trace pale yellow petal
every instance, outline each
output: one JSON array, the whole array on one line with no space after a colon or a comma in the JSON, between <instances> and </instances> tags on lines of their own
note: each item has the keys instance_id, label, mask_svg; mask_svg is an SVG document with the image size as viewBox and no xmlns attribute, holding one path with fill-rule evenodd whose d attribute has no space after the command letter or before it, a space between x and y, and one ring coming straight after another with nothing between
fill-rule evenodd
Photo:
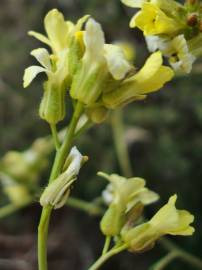
<instances>
[{"instance_id":1,"label":"pale yellow petal","mask_svg":"<svg viewBox=\"0 0 202 270\"><path fill-rule=\"evenodd\" d=\"M108 68L110 72L114 79L119 80L123 79L126 75L131 69L131 66L127 60L126 59L123 50L118 46L117 45L105 44L104 48L105 52L105 56L107 61Z\"/></svg>"},{"instance_id":2,"label":"pale yellow petal","mask_svg":"<svg viewBox=\"0 0 202 270\"><path fill-rule=\"evenodd\" d=\"M104 34L102 30L101 25L94 20L95 19L90 18L87 23L86 26L86 30L84 33L84 42L86 50L84 57L92 60L93 61L98 61L103 57L104 49L104 45L105 41Z\"/></svg>"},{"instance_id":3,"label":"pale yellow petal","mask_svg":"<svg viewBox=\"0 0 202 270\"><path fill-rule=\"evenodd\" d=\"M68 25L65 21L62 13L61 13L56 9L52 9L46 16L44 22L46 31L48 36L51 43L52 49L56 52L57 52L64 49L67 45L68 35Z\"/></svg>"},{"instance_id":4,"label":"pale yellow petal","mask_svg":"<svg viewBox=\"0 0 202 270\"><path fill-rule=\"evenodd\" d=\"M47 50L43 48L39 48L34 50L33 49L30 54L35 57L40 64L48 70L51 70L51 67L50 56Z\"/></svg>"},{"instance_id":5,"label":"pale yellow petal","mask_svg":"<svg viewBox=\"0 0 202 270\"><path fill-rule=\"evenodd\" d=\"M26 68L24 73L23 80L23 86L24 88L28 87L33 80L38 74L42 72L46 72L46 69L43 68L39 66L31 66L27 68Z\"/></svg>"},{"instance_id":6,"label":"pale yellow petal","mask_svg":"<svg viewBox=\"0 0 202 270\"><path fill-rule=\"evenodd\" d=\"M48 44L46 45L51 46L51 44L48 38L42 34L39 33L34 31L29 31L28 33L29 35L34 37L43 43Z\"/></svg>"},{"instance_id":7,"label":"pale yellow petal","mask_svg":"<svg viewBox=\"0 0 202 270\"><path fill-rule=\"evenodd\" d=\"M141 5L148 0L121 0L121 2L127 6L135 8L139 8L143 6Z\"/></svg>"}]
</instances>

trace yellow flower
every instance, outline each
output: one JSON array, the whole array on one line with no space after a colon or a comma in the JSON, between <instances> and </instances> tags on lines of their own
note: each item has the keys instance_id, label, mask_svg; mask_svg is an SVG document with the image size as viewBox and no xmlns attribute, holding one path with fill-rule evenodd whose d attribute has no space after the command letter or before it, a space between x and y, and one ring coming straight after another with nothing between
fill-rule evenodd
<instances>
[{"instance_id":1,"label":"yellow flower","mask_svg":"<svg viewBox=\"0 0 202 270\"><path fill-rule=\"evenodd\" d=\"M158 200L159 196L155 192L151 191L145 187L145 180L141 178L136 177L128 179L115 174L109 175L100 172L99 175L107 179L110 183L106 189L103 193L103 197L106 203L109 204L109 207L102 219L100 224L103 234L108 235L114 236L119 234L122 228L127 221L128 214L135 211L140 203L142 205L147 205L152 203Z\"/></svg>"},{"instance_id":2,"label":"yellow flower","mask_svg":"<svg viewBox=\"0 0 202 270\"><path fill-rule=\"evenodd\" d=\"M37 39L49 46L51 47L52 51L56 54L69 47L75 34L80 31L83 25L88 18L89 16L87 15L83 17L79 20L78 21L76 25L74 24L70 21L65 21L63 14L58 11L57 9L52 9L54 10L49 11L44 20L44 25L47 35L47 37L44 35L34 31L28 31L29 35L33 36Z\"/></svg>"},{"instance_id":3,"label":"yellow flower","mask_svg":"<svg viewBox=\"0 0 202 270\"><path fill-rule=\"evenodd\" d=\"M102 99L104 104L107 108L114 109L117 107L121 106L135 100L140 100L146 98L147 94L158 90L163 87L165 83L171 80L174 75L174 73L171 68L164 66L163 63L162 55L159 51L151 55L146 62L143 68L133 76L130 76L124 80L117 89L108 93L104 94Z\"/></svg>"},{"instance_id":4,"label":"yellow flower","mask_svg":"<svg viewBox=\"0 0 202 270\"><path fill-rule=\"evenodd\" d=\"M115 45L105 44L104 34L102 30L101 25L94 20L90 18L86 24L86 28L83 35L84 43L85 47L85 51L73 80L72 85L70 90L70 94L72 98L81 101L84 105L91 106L95 104L98 100L103 91L107 91L110 86L110 80L113 86L116 82L122 80L131 69L130 63L126 60L123 52L121 48Z\"/></svg>"},{"instance_id":5,"label":"yellow flower","mask_svg":"<svg viewBox=\"0 0 202 270\"><path fill-rule=\"evenodd\" d=\"M194 221L194 216L189 213L188 211L184 210L177 210L175 206L176 201L178 196L174 195L169 199L167 204L160 209L154 216L151 220L147 222L128 230L123 230L122 234L122 238L124 242L128 245L129 250L133 252L142 252L154 246L156 240L158 240L162 236L167 234L174 235L179 235L188 236L194 234L194 228L190 224Z\"/></svg>"},{"instance_id":6,"label":"yellow flower","mask_svg":"<svg viewBox=\"0 0 202 270\"><path fill-rule=\"evenodd\" d=\"M152 3L147 3L147 2L142 5L142 9L133 17L130 23L130 27L137 27L143 31L145 36L149 35L162 34L172 34L177 32L182 26L180 23L171 17L167 16L158 6Z\"/></svg>"},{"instance_id":7,"label":"yellow flower","mask_svg":"<svg viewBox=\"0 0 202 270\"><path fill-rule=\"evenodd\" d=\"M84 23L88 18L89 16L82 17L75 25L69 21L65 21L63 15L57 10L53 8L46 16L44 20L45 29L48 37L36 32L32 31L28 33L51 47L53 55L51 54L44 48L39 48L31 52L31 55L35 57L42 66L30 66L25 70L23 80L23 87L28 87L35 77L41 72L45 72L47 76L47 80L44 84L44 94L40 106L39 113L40 117L51 124L55 124L62 120L65 116L66 109L65 108L65 97L67 89L70 85L79 61L83 54L82 33L81 29Z\"/></svg>"}]
</instances>

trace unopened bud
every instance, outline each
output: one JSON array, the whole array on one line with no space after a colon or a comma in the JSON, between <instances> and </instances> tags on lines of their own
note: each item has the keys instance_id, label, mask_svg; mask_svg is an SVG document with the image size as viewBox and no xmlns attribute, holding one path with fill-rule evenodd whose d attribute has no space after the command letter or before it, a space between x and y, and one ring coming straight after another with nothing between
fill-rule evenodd
<instances>
[{"instance_id":1,"label":"unopened bud","mask_svg":"<svg viewBox=\"0 0 202 270\"><path fill-rule=\"evenodd\" d=\"M190 14L187 18L187 24L192 27L196 26L198 23L198 18L197 14Z\"/></svg>"}]
</instances>

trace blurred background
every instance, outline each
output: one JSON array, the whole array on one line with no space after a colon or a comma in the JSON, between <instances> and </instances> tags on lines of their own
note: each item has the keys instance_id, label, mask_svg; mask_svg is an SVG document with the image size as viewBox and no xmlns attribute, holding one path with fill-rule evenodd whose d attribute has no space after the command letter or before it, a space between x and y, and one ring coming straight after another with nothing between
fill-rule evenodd
<instances>
[{"instance_id":1,"label":"blurred background","mask_svg":"<svg viewBox=\"0 0 202 270\"><path fill-rule=\"evenodd\" d=\"M201 257L202 251L202 221L201 212L202 198L201 194L202 188L202 89L202 64L199 60L195 65L191 75L177 77L161 91L149 96L145 101L134 103L124 109L123 114L125 129L125 137L128 146L132 168L134 176L140 176L145 178L150 188L161 194L161 199L157 204L147 207L146 216L151 217L154 212L167 201L168 197L174 193L178 194L178 207L187 209L195 215L195 224L196 232L192 238L177 238L173 240L188 251ZM39 42L26 34L29 29L43 32L43 18L49 9L56 8L62 11L67 19L75 21L85 14L90 14L102 24L108 42L117 41L129 41L136 49L136 57L135 64L138 68L143 64L148 54L142 34L137 30L129 29L128 24L134 10L125 7L117 0L1 0L0 17L0 142L0 154L1 158L9 150L26 150L36 138L45 136L49 134L49 126L38 118L38 106L42 93L40 77L25 91L22 86L22 78L24 69L35 61L28 55L32 49L42 46ZM104 239L99 230L99 219L68 207L55 211L51 225L49 245L49 260L50 270L56 269L63 270L68 269L75 270L86 269L99 255L103 245ZM36 203L5 218L0 220L0 270L32 270L37 269L36 247L36 236L37 226L40 215L40 207L37 203L40 193L36 195ZM79 180L72 193L76 197L90 201L99 196L107 183L95 174L100 170L110 173L114 172L122 174L115 151L111 125L109 120L108 122L92 129L78 141L80 151L89 156L90 160L83 169ZM102 269L131 270L146 270L167 252L157 244L154 249L144 254L135 255L126 252L112 259L104 265ZM167 269L195 269L178 260L170 265ZM48 176L48 168L41 179L42 186ZM1 194L0 206L6 204L6 198Z\"/></svg>"}]
</instances>

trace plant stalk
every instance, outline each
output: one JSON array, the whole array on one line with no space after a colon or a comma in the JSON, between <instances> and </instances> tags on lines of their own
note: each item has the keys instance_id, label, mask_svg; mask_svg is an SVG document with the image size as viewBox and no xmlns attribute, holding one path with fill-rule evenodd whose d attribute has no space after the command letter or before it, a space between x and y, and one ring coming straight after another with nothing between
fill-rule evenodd
<instances>
[{"instance_id":1,"label":"plant stalk","mask_svg":"<svg viewBox=\"0 0 202 270\"><path fill-rule=\"evenodd\" d=\"M116 247L112 248L112 249L100 257L88 270L96 270L100 268L108 259L117 254L125 250L126 248L127 250L127 245L123 245L119 247Z\"/></svg>"},{"instance_id":2,"label":"plant stalk","mask_svg":"<svg viewBox=\"0 0 202 270\"><path fill-rule=\"evenodd\" d=\"M69 153L72 146L72 143L74 139L75 130L78 122L83 110L83 106L79 103L77 103L75 110L68 129L65 136L64 140L60 148L56 153L56 154L50 177L49 182L50 183L56 179L61 172L66 158ZM41 216L38 228L38 264L39 270L46 270L48 269L47 260L47 240L50 218L52 210L52 207L48 206L49 207L43 207Z\"/></svg>"}]
</instances>

